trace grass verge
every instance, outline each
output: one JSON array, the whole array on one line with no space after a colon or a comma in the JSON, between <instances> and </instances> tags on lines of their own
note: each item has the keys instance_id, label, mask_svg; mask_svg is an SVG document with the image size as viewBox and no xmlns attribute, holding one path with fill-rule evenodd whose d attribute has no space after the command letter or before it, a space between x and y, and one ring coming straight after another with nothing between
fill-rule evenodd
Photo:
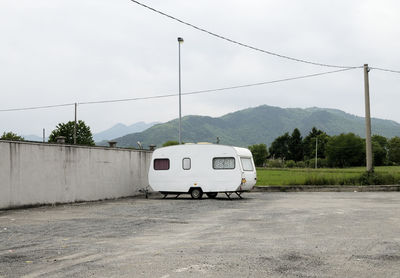
<instances>
[{"instance_id":1,"label":"grass verge","mask_svg":"<svg viewBox=\"0 0 400 278\"><path fill-rule=\"evenodd\" d=\"M400 184L400 166L384 166L382 167L376 167L374 173L367 174L364 167L347 168L343 169L333 168L311 169L303 168L286 169L276 168L257 168L257 185L260 186L278 185L282 186L289 185L387 185Z\"/></svg>"}]
</instances>

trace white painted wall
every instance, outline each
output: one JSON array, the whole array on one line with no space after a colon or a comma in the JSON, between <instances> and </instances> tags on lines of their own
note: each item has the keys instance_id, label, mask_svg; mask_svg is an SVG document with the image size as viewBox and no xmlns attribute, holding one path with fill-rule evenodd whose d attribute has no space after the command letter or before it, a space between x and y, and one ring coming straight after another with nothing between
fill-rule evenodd
<instances>
[{"instance_id":1,"label":"white painted wall","mask_svg":"<svg viewBox=\"0 0 400 278\"><path fill-rule=\"evenodd\" d=\"M145 188L148 184L147 175L152 152L135 150L99 147L91 147L23 142L0 141L0 209L28 205L62 203L78 201L86 201L131 196L139 193L139 189Z\"/></svg>"}]
</instances>

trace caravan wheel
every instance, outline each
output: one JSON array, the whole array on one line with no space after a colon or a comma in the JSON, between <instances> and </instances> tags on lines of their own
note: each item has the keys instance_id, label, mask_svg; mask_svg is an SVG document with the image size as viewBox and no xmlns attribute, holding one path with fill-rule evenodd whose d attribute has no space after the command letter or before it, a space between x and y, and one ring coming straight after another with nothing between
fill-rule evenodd
<instances>
[{"instance_id":1,"label":"caravan wheel","mask_svg":"<svg viewBox=\"0 0 400 278\"><path fill-rule=\"evenodd\" d=\"M202 188L193 188L190 192L192 198L195 199L201 199L203 194L202 190L200 189Z\"/></svg>"}]
</instances>

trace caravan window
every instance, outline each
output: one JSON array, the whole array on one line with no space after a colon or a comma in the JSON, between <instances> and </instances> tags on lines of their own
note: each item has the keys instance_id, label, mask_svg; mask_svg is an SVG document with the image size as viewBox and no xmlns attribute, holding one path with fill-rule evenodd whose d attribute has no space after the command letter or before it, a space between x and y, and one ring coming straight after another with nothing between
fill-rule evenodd
<instances>
[{"instance_id":1,"label":"caravan window","mask_svg":"<svg viewBox=\"0 0 400 278\"><path fill-rule=\"evenodd\" d=\"M213 158L213 168L218 170L223 169L234 169L235 167L235 158L231 157L220 157L218 158Z\"/></svg>"},{"instance_id":2,"label":"caravan window","mask_svg":"<svg viewBox=\"0 0 400 278\"><path fill-rule=\"evenodd\" d=\"M249 158L241 157L241 161L243 170L246 171L252 171L254 170L253 165L251 159L252 158Z\"/></svg>"},{"instance_id":3,"label":"caravan window","mask_svg":"<svg viewBox=\"0 0 400 278\"><path fill-rule=\"evenodd\" d=\"M182 166L184 170L190 170L191 168L191 159L189 158L184 158L182 161Z\"/></svg>"},{"instance_id":4,"label":"caravan window","mask_svg":"<svg viewBox=\"0 0 400 278\"><path fill-rule=\"evenodd\" d=\"M154 159L154 170L169 170L170 166L170 160L168 159Z\"/></svg>"}]
</instances>

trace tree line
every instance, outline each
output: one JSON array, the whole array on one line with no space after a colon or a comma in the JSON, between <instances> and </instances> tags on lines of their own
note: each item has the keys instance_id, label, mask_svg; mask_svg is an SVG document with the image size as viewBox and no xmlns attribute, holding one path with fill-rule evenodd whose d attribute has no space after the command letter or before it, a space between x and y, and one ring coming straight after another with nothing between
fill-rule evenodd
<instances>
[{"instance_id":1,"label":"tree line","mask_svg":"<svg viewBox=\"0 0 400 278\"><path fill-rule=\"evenodd\" d=\"M269 148L264 144L256 144L248 147L252 152L255 164L259 167L265 166L276 167L314 167L316 159L318 167L344 167L361 166L365 165L365 139L353 133L343 133L339 135L330 136L323 131L313 127L306 137L303 138L298 128L295 128L291 134L287 132L275 139ZM393 165L400 165L400 137L394 137L390 139L380 135L372 135L372 142L373 162L374 166ZM56 142L58 136L64 136L67 144L73 144L74 121L64 123L59 123L55 129L51 132L48 142ZM78 121L77 126L77 144L93 146L94 142L90 128L82 121ZM4 132L0 140L24 140L24 138L12 132ZM162 146L174 145L179 143L175 141L168 141Z\"/></svg>"},{"instance_id":2,"label":"tree line","mask_svg":"<svg viewBox=\"0 0 400 278\"><path fill-rule=\"evenodd\" d=\"M61 136L65 137L65 142L68 144L74 144L74 131L75 121L70 121L66 123L59 123L56 127L51 133L49 137L48 142L52 143L57 142L57 137ZM84 123L86 122L79 120L76 127L76 141L78 145L83 145L94 146L95 144L92 133L89 126ZM16 134L12 132L4 132L2 136L0 136L0 140L22 141L26 141L23 137Z\"/></svg>"},{"instance_id":3,"label":"tree line","mask_svg":"<svg viewBox=\"0 0 400 278\"><path fill-rule=\"evenodd\" d=\"M316 156L318 167L344 167L361 166L365 165L365 139L353 133L343 133L339 135L330 136L323 131L313 127L307 136L303 138L298 128L295 128L291 134L287 132L274 140L269 148L264 144L256 144L249 147L253 155L256 166L261 167L261 166L280 167L284 166L289 167L314 167ZM373 162L374 166L393 165L400 165L400 137L394 137L390 139L380 135L373 135L372 140Z\"/></svg>"}]
</instances>

